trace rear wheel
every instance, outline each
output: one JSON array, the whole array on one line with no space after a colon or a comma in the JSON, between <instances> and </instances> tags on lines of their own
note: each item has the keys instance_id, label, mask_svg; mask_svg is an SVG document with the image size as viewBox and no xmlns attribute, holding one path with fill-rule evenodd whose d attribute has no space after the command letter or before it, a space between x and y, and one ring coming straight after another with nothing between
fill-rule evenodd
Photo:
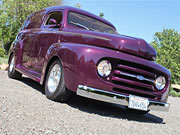
<instances>
[{"instance_id":1,"label":"rear wheel","mask_svg":"<svg viewBox=\"0 0 180 135\"><path fill-rule=\"evenodd\" d=\"M58 101L63 102L67 101L70 95L70 91L65 88L64 78L64 74L63 70L62 65L59 60L55 60L51 65L48 72L46 79L45 86L45 91L46 97L54 101Z\"/></svg>"},{"instance_id":2,"label":"rear wheel","mask_svg":"<svg viewBox=\"0 0 180 135\"><path fill-rule=\"evenodd\" d=\"M9 65L8 68L8 74L9 78L15 79L19 79L22 75L22 74L15 70L15 58L13 54L10 59Z\"/></svg>"}]
</instances>

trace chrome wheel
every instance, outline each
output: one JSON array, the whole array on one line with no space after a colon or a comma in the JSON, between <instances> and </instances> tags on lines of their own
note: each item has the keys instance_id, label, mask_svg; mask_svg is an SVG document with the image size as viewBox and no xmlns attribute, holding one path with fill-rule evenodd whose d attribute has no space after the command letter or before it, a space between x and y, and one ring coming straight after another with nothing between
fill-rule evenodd
<instances>
[{"instance_id":1,"label":"chrome wheel","mask_svg":"<svg viewBox=\"0 0 180 135\"><path fill-rule=\"evenodd\" d=\"M9 66L9 71L12 72L14 68L14 57L13 57Z\"/></svg>"},{"instance_id":2,"label":"chrome wheel","mask_svg":"<svg viewBox=\"0 0 180 135\"><path fill-rule=\"evenodd\" d=\"M47 84L49 92L52 93L54 93L56 90L59 84L61 77L61 68L59 64L55 64L52 68L50 72L50 75L49 75Z\"/></svg>"},{"instance_id":3,"label":"chrome wheel","mask_svg":"<svg viewBox=\"0 0 180 135\"><path fill-rule=\"evenodd\" d=\"M67 101L70 95L70 93L66 88L65 86L64 75L63 67L60 61L56 59L55 61L51 63L50 67L47 69L49 69L47 73L45 84L45 93L47 98L54 101L58 101L63 102Z\"/></svg>"}]
</instances>

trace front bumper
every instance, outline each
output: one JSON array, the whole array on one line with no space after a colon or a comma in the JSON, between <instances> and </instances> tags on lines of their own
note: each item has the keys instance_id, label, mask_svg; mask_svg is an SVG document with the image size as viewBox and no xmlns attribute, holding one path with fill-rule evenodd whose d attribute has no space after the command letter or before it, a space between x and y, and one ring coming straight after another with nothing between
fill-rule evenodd
<instances>
[{"instance_id":1,"label":"front bumper","mask_svg":"<svg viewBox=\"0 0 180 135\"><path fill-rule=\"evenodd\" d=\"M128 106L129 98L129 96L119 94L106 91L93 88L81 85L78 85L78 88L76 94L77 92L77 95L89 98L98 100L106 102L113 103L121 105ZM163 111L167 111L169 110L170 104L169 103L159 102L149 100L148 110Z\"/></svg>"}]
</instances>

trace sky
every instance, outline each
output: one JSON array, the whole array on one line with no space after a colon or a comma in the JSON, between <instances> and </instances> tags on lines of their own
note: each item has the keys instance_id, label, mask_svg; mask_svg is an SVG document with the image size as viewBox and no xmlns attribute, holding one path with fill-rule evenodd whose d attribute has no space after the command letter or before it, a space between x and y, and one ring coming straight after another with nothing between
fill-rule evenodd
<instances>
[{"instance_id":1,"label":"sky","mask_svg":"<svg viewBox=\"0 0 180 135\"><path fill-rule=\"evenodd\" d=\"M71 6L75 6L76 3L78 3L82 6L81 9L85 10L94 14L99 15L100 12L104 13L104 19L105 19L111 22L116 28L119 34L131 36L145 39L149 43L153 41L153 35L157 32L161 32L163 29L168 28L174 29L180 32L180 0L65 0L65 5Z\"/></svg>"}]
</instances>

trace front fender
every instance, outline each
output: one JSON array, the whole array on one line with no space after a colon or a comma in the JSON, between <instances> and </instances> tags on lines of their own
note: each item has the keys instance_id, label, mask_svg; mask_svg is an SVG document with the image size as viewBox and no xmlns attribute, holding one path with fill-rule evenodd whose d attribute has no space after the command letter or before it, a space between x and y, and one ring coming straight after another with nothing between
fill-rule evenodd
<instances>
[{"instance_id":1,"label":"front fender","mask_svg":"<svg viewBox=\"0 0 180 135\"><path fill-rule=\"evenodd\" d=\"M61 62L63 67L65 84L67 88L73 91L76 91L79 84L83 84L85 83L85 79L84 74L86 72L87 66L86 64L88 59L87 60L88 54L88 49L86 45L69 43L58 43L54 44L49 48L45 57L45 61L43 67L42 73L41 75L41 79L40 83L43 84L44 81L46 76L48 65L54 57L58 57Z\"/></svg>"}]
</instances>

